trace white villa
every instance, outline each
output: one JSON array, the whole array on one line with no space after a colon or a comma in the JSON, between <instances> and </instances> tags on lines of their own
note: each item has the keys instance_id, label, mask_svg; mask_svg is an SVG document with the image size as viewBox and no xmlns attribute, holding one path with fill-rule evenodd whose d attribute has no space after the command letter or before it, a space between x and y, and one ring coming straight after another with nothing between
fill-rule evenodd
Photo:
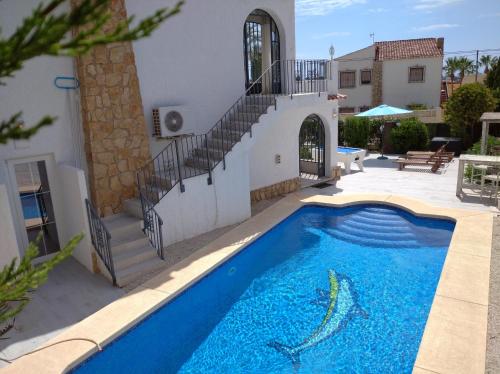
<instances>
[{"instance_id":1,"label":"white villa","mask_svg":"<svg viewBox=\"0 0 500 374\"><path fill-rule=\"evenodd\" d=\"M425 38L417 39L376 42L372 45L335 59L339 64L339 75L338 88L340 93L347 95L346 99L341 101L339 110L343 114L362 112L383 103L389 105L403 108L411 104L422 104L431 109L440 107L441 89L444 43L444 38Z\"/></svg>"},{"instance_id":2,"label":"white villa","mask_svg":"<svg viewBox=\"0 0 500 374\"><path fill-rule=\"evenodd\" d=\"M21 110L27 127L48 114L57 116L57 123L43 129L28 141L16 141L0 146L0 266L23 253L29 242L42 232L40 260L48 258L77 233L84 232L86 237L73 254L90 271L103 273L120 286L161 265L165 246L217 228L243 221L251 216L251 202L298 189L301 166L327 177L337 163L337 62L328 60L296 60L294 0L211 1L187 1L180 14L169 20L148 39L96 48L81 59L38 57L0 87L0 111L5 118ZM392 81L383 84L383 97L387 104L404 105L410 102L422 102L433 107L439 100L439 80L443 40L435 42L432 56L413 56L404 62L386 57L383 43L344 57L360 54L379 57L353 64L341 62L341 91L349 95L346 105L358 108L372 105L371 86L360 81L363 68L375 71L378 60L393 73L399 68L404 81L408 70L411 78L423 80L412 84L421 95L402 96ZM4 34L9 35L40 1L34 0L0 2L0 22ZM132 13L139 19L166 5L164 1L113 1L115 22ZM319 134L313 165L299 166L299 135L305 119ZM350 79L345 75L347 70L354 70Z\"/></svg>"}]
</instances>

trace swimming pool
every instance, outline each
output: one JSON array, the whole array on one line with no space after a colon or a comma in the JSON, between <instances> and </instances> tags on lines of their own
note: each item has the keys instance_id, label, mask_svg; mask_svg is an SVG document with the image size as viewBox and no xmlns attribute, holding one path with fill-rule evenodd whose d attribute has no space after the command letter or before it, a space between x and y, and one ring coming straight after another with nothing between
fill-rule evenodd
<instances>
[{"instance_id":1,"label":"swimming pool","mask_svg":"<svg viewBox=\"0 0 500 374\"><path fill-rule=\"evenodd\" d=\"M411 372L454 226L450 221L416 217L402 210L380 205L359 205L343 208L307 206L300 209L242 251L116 340L73 371L79 373L126 371L131 372L256 372L397 372Z\"/></svg>"}]
</instances>

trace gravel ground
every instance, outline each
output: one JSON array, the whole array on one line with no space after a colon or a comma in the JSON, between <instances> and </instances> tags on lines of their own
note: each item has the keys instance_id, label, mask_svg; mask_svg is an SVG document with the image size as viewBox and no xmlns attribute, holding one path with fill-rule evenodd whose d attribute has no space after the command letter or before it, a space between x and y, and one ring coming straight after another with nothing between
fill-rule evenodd
<instances>
[{"instance_id":1,"label":"gravel ground","mask_svg":"<svg viewBox=\"0 0 500 374\"><path fill-rule=\"evenodd\" d=\"M487 348L486 367L486 373L491 374L496 373L500 373L500 216L498 216L494 219L493 236L493 246L491 256L490 281L489 305L488 322Z\"/></svg>"}]
</instances>

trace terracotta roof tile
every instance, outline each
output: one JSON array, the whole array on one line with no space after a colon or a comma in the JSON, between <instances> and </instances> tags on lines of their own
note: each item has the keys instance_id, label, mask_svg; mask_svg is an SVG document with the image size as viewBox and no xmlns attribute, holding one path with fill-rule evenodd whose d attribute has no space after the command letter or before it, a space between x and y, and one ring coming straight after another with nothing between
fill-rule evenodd
<instances>
[{"instance_id":1,"label":"terracotta roof tile","mask_svg":"<svg viewBox=\"0 0 500 374\"><path fill-rule=\"evenodd\" d=\"M391 41L375 42L375 44L377 51L378 60L382 61L385 60L393 60L417 58L430 57L443 57L443 50L438 45L438 39L434 38L423 38L421 39L415 39Z\"/></svg>"}]
</instances>

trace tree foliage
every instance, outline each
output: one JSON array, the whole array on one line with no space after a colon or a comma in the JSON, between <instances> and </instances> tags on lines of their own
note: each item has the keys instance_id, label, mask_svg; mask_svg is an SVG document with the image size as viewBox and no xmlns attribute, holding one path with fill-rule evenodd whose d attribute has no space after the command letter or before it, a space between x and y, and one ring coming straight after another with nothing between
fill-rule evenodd
<instances>
[{"instance_id":1,"label":"tree foliage","mask_svg":"<svg viewBox=\"0 0 500 374\"><path fill-rule=\"evenodd\" d=\"M490 69L487 74L485 82L486 86L491 90L494 97L496 101L496 107L495 111L500 111L500 61L497 59L492 62Z\"/></svg>"},{"instance_id":2,"label":"tree foliage","mask_svg":"<svg viewBox=\"0 0 500 374\"><path fill-rule=\"evenodd\" d=\"M478 123L479 119L484 112L492 111L495 107L495 100L490 90L480 83L473 83L464 85L455 91L448 101L445 108L445 120L451 127L452 135L462 137L466 146L470 145L472 141L472 135L473 127Z\"/></svg>"},{"instance_id":3,"label":"tree foliage","mask_svg":"<svg viewBox=\"0 0 500 374\"><path fill-rule=\"evenodd\" d=\"M465 76L465 75L474 73L476 70L476 66L474 62L470 59L466 57L459 57L457 60L457 68L459 73L460 83L461 85Z\"/></svg>"},{"instance_id":4,"label":"tree foliage","mask_svg":"<svg viewBox=\"0 0 500 374\"><path fill-rule=\"evenodd\" d=\"M180 11L183 1L179 1L174 7L160 9L153 14L136 23L133 16L120 23L112 30L107 30L106 25L113 15L109 10L110 0L83 0L66 12L59 9L66 0L52 0L47 3L42 3L34 9L31 15L24 19L19 27L8 37L0 36L0 85L5 85L5 78L11 77L24 66L25 62L36 57L45 55L52 56L80 56L96 46L116 42L132 41L148 36L163 22ZM56 118L51 116L45 116L35 124L27 128L20 120L22 113L20 112L7 119L0 121L0 144L5 144L8 140L27 139L33 135L41 128L53 124Z\"/></svg>"},{"instance_id":5,"label":"tree foliage","mask_svg":"<svg viewBox=\"0 0 500 374\"><path fill-rule=\"evenodd\" d=\"M480 58L479 63L484 69L484 73L487 74L488 74L492 66L498 62L498 58L490 55L482 55Z\"/></svg>"},{"instance_id":6,"label":"tree foliage","mask_svg":"<svg viewBox=\"0 0 500 374\"><path fill-rule=\"evenodd\" d=\"M343 133L344 137L344 141L347 146L353 147L366 148L371 134L370 120L366 117L347 117L344 122L344 128Z\"/></svg>"},{"instance_id":7,"label":"tree foliage","mask_svg":"<svg viewBox=\"0 0 500 374\"><path fill-rule=\"evenodd\" d=\"M391 139L395 152L398 153L403 154L411 150L423 150L427 149L429 139L428 128L422 121L417 118L407 118L400 121L400 125L392 129L391 134Z\"/></svg>"},{"instance_id":8,"label":"tree foliage","mask_svg":"<svg viewBox=\"0 0 500 374\"><path fill-rule=\"evenodd\" d=\"M79 234L70 240L67 245L49 260L44 262L38 266L33 265L33 261L38 255L38 244L41 238L41 234L36 241L30 243L23 257L17 265L17 258L13 259L10 264L4 267L0 274L0 324L14 317L23 310L29 301L29 292L36 289L41 285L46 282L49 272L59 263L71 255L73 250L83 238L83 234Z\"/></svg>"}]
</instances>

